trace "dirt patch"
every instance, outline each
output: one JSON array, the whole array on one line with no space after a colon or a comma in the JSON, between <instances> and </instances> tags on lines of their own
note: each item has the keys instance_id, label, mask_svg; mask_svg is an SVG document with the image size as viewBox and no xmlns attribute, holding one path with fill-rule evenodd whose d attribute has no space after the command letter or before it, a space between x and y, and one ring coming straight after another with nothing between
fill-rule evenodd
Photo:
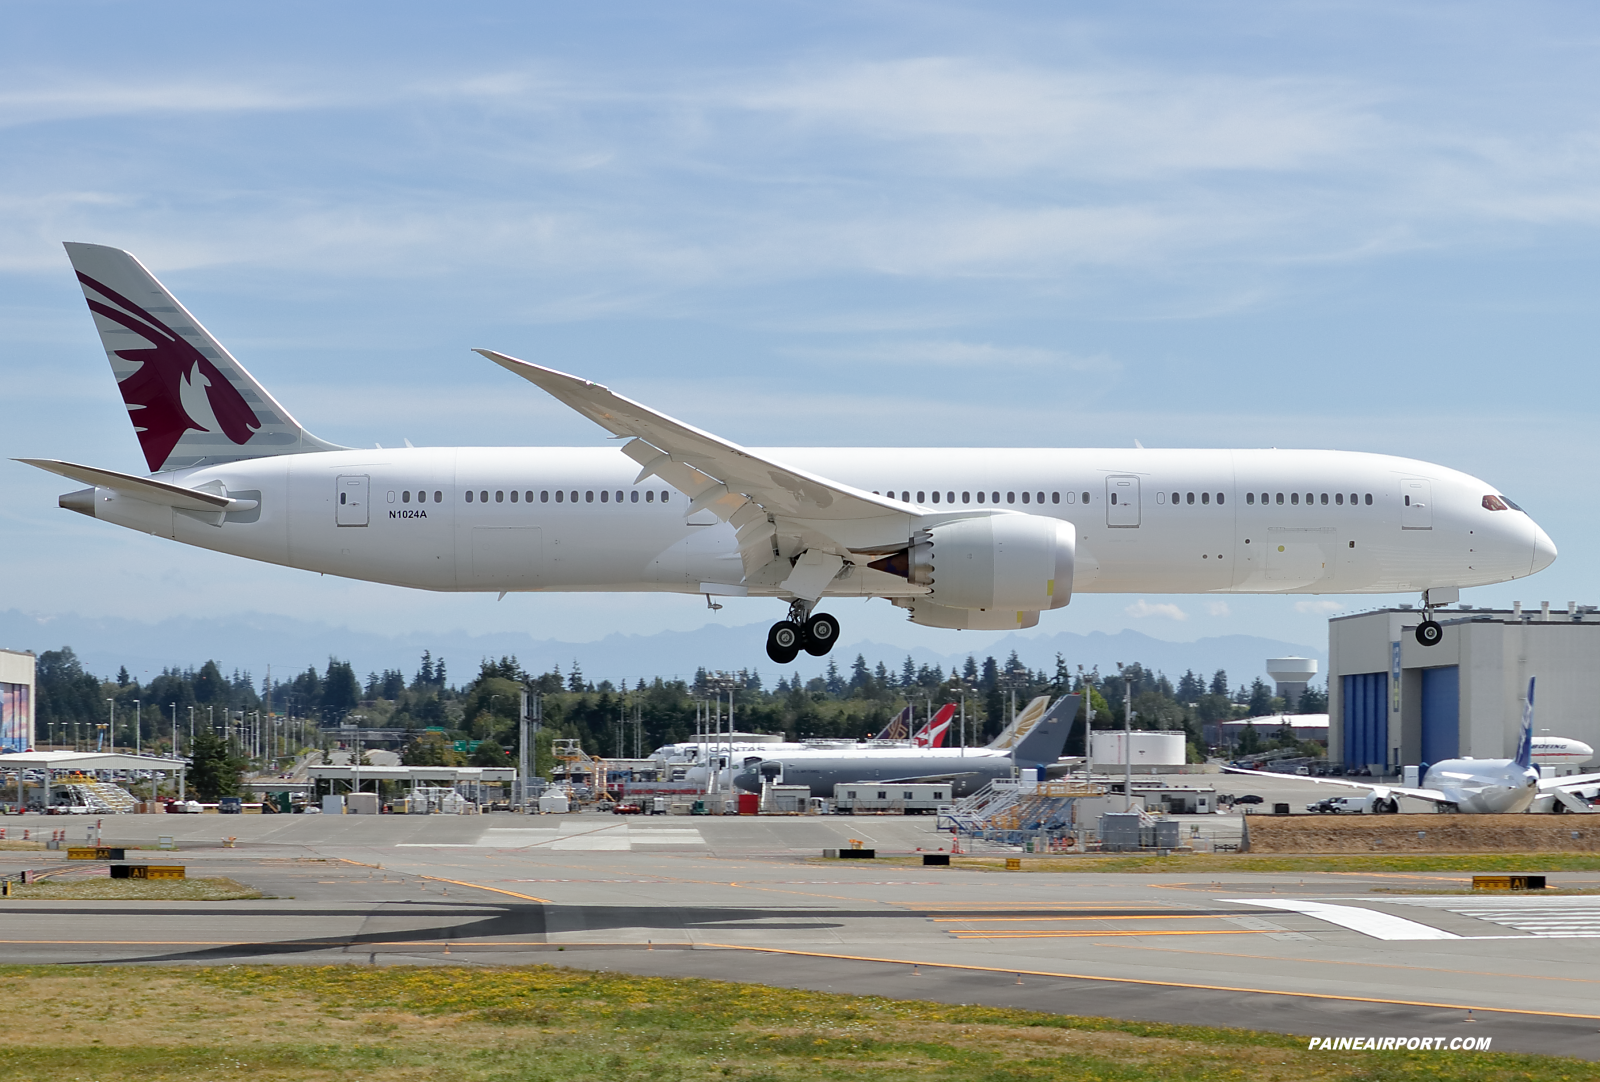
<instances>
[{"instance_id":1,"label":"dirt patch","mask_svg":"<svg viewBox=\"0 0 1600 1082\"><path fill-rule=\"evenodd\" d=\"M1247 822L1250 853L1600 853L1600 817L1557 815L1400 814L1348 816L1249 816Z\"/></svg>"}]
</instances>

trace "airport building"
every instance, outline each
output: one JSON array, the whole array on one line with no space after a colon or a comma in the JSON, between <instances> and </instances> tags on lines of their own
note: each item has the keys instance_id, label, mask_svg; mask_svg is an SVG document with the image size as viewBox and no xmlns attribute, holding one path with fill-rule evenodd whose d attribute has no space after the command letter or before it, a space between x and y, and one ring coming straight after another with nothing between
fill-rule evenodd
<instances>
[{"instance_id":1,"label":"airport building","mask_svg":"<svg viewBox=\"0 0 1600 1082\"><path fill-rule=\"evenodd\" d=\"M15 753L27 751L33 748L35 689L35 655L31 652L19 652L0 649L0 753Z\"/></svg>"},{"instance_id":2,"label":"airport building","mask_svg":"<svg viewBox=\"0 0 1600 1082\"><path fill-rule=\"evenodd\" d=\"M1504 758L1516 753L1529 677L1537 677L1535 734L1571 738L1600 748L1600 614L1594 606L1524 609L1520 603L1508 611L1465 607L1434 612L1444 634L1436 646L1422 646L1414 634L1424 612L1407 606L1333 618L1329 625L1329 759L1348 768L1395 775L1401 766L1461 757Z\"/></svg>"}]
</instances>

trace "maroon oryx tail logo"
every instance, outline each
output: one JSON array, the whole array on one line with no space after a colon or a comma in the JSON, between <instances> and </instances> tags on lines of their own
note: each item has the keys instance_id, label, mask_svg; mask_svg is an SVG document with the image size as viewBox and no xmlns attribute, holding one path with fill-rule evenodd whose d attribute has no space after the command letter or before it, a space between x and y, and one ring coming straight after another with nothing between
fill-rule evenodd
<instances>
[{"instance_id":1,"label":"maroon oryx tail logo","mask_svg":"<svg viewBox=\"0 0 1600 1082\"><path fill-rule=\"evenodd\" d=\"M235 444L244 445L262 425L241 394L209 359L155 315L94 279L78 271L78 280L123 309L86 297L88 308L143 338L150 345L146 348L113 350L116 355L141 366L119 384L151 472L158 472L186 431L220 431Z\"/></svg>"}]
</instances>

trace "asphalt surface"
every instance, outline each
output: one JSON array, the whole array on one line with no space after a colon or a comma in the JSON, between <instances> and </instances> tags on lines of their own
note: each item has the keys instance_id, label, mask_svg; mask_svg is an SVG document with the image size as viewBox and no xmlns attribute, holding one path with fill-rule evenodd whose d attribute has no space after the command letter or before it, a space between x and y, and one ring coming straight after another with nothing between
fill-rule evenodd
<instances>
[{"instance_id":1,"label":"asphalt surface","mask_svg":"<svg viewBox=\"0 0 1600 1082\"><path fill-rule=\"evenodd\" d=\"M105 843L135 845L172 835L180 852L130 851L130 859L186 864L189 876L225 875L260 888L268 899L214 903L0 901L0 940L7 962L117 964L317 963L494 965L545 963L655 975L700 976L794 987L1180 1023L1239 1026L1314 1036L1493 1037L1494 1050L1549 1052L1600 1060L1599 897L1477 897L1443 893L1466 887L1468 873L1155 875L980 872L884 861L821 860L820 852L858 840L884 854L948 848L931 817L651 818L584 815L533 817L118 816L102 820ZM57 853L0 852L0 872L28 867L66 874L105 874ZM7 834L65 828L78 844L90 824L81 818L10 817ZM1556 885L1600 889L1600 873L1552 874ZM1209 816L1203 828L1224 832L1237 822Z\"/></svg>"}]
</instances>

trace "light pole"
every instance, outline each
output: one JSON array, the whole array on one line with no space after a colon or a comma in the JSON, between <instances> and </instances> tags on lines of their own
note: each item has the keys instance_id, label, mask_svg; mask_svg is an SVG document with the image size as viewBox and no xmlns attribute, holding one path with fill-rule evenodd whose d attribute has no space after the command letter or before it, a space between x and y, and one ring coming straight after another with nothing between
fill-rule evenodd
<instances>
[{"instance_id":1,"label":"light pole","mask_svg":"<svg viewBox=\"0 0 1600 1082\"><path fill-rule=\"evenodd\" d=\"M195 707L191 704L188 708L189 716L189 735L191 750L193 745L195 732L194 725L194 715Z\"/></svg>"},{"instance_id":2,"label":"light pole","mask_svg":"<svg viewBox=\"0 0 1600 1082\"><path fill-rule=\"evenodd\" d=\"M1123 663L1118 662L1117 667L1123 676L1125 688L1124 701L1125 724L1124 729L1123 755L1125 762L1125 811L1130 811L1132 802L1131 785L1131 678L1131 672L1123 667Z\"/></svg>"},{"instance_id":3,"label":"light pole","mask_svg":"<svg viewBox=\"0 0 1600 1082\"><path fill-rule=\"evenodd\" d=\"M111 743L110 752L115 754L115 733L114 729L115 715L114 699L108 697L108 731Z\"/></svg>"},{"instance_id":4,"label":"light pole","mask_svg":"<svg viewBox=\"0 0 1600 1082\"><path fill-rule=\"evenodd\" d=\"M1092 723L1094 718L1093 695L1093 686L1085 672L1083 664L1077 666L1080 676L1080 686L1084 691L1085 713L1084 754L1085 758L1085 786L1092 784Z\"/></svg>"},{"instance_id":5,"label":"light pole","mask_svg":"<svg viewBox=\"0 0 1600 1082\"><path fill-rule=\"evenodd\" d=\"M177 758L179 746L178 741L178 728L176 714L176 703L174 702L169 704L171 710L172 726L172 736L171 751L172 757Z\"/></svg>"},{"instance_id":6,"label":"light pole","mask_svg":"<svg viewBox=\"0 0 1600 1082\"><path fill-rule=\"evenodd\" d=\"M141 737L142 725L142 712L141 701L135 698L136 714L136 722L135 731L136 755L142 754L142 741Z\"/></svg>"}]
</instances>

